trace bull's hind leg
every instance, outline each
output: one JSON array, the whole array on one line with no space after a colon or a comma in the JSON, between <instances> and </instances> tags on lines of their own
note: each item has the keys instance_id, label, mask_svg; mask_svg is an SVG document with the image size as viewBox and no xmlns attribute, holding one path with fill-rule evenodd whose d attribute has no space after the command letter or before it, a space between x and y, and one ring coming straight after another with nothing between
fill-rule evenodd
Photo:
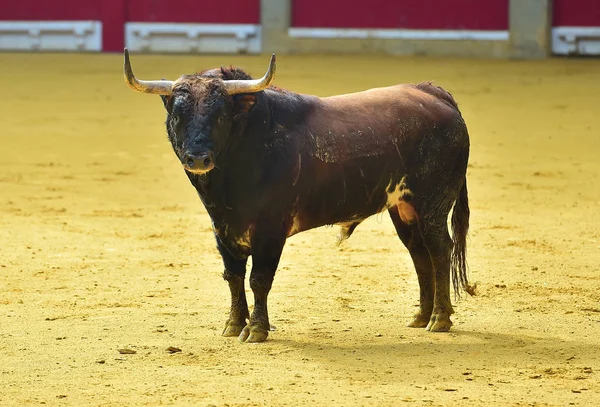
<instances>
[{"instance_id":1,"label":"bull's hind leg","mask_svg":"<svg viewBox=\"0 0 600 407\"><path fill-rule=\"evenodd\" d=\"M225 269L222 277L228 282L231 294L231 305L229 317L225 325L222 335L226 337L238 336L242 331L249 316L248 308L244 285L246 270L247 259L236 259L218 242L217 242L224 264Z\"/></svg>"},{"instance_id":2,"label":"bull's hind leg","mask_svg":"<svg viewBox=\"0 0 600 407\"><path fill-rule=\"evenodd\" d=\"M407 325L410 327L424 328L428 325L433 310L434 298L434 290L435 284L434 280L433 269L430 258L429 252L423 242L417 223L410 225L403 222L399 213L398 208L395 206L388 211L400 239L409 251L418 277L420 292L420 302L419 311L415 314L413 320Z\"/></svg>"},{"instance_id":3,"label":"bull's hind leg","mask_svg":"<svg viewBox=\"0 0 600 407\"><path fill-rule=\"evenodd\" d=\"M428 250L433 268L434 280L434 289L433 310L428 324L426 330L434 332L444 332L449 330L453 326L449 316L453 314L453 310L450 298L450 268L452 241L448 231L447 222L447 212L439 211L435 216L424 216L418 221L419 229L424 244Z\"/></svg>"}]
</instances>

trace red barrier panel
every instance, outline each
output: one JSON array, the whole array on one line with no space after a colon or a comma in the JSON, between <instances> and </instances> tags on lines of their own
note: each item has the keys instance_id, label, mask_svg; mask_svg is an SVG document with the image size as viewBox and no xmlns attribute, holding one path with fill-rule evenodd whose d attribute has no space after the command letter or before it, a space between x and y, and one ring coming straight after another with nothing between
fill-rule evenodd
<instances>
[{"instance_id":1,"label":"red barrier panel","mask_svg":"<svg viewBox=\"0 0 600 407\"><path fill-rule=\"evenodd\" d=\"M104 52L119 52L123 50L124 46L124 41L126 17L126 7L125 0L100 0L103 6L102 31L102 47Z\"/></svg>"},{"instance_id":2,"label":"red barrier panel","mask_svg":"<svg viewBox=\"0 0 600 407\"><path fill-rule=\"evenodd\" d=\"M102 47L103 51L118 52L122 51L124 44L125 23L129 21L142 22L190 23L260 24L260 0L230 0L226 3L216 0L100 0L93 1L73 0L0 0L0 21L85 21L89 20L102 22Z\"/></svg>"},{"instance_id":3,"label":"red barrier panel","mask_svg":"<svg viewBox=\"0 0 600 407\"><path fill-rule=\"evenodd\" d=\"M5 21L60 21L83 20L101 20L103 3L99 1L63 0L2 0L0 3L0 20ZM113 1L121 2L124 0L114 0Z\"/></svg>"},{"instance_id":4,"label":"red barrier panel","mask_svg":"<svg viewBox=\"0 0 600 407\"><path fill-rule=\"evenodd\" d=\"M173 22L258 24L260 20L260 0L230 0L226 2L215 0L156 0L152 1L144 0L100 0L93 1L71 0L0 0L0 20L9 21L55 21L96 20L111 19L113 13L122 14L124 9L126 21L147 22Z\"/></svg>"},{"instance_id":5,"label":"red barrier panel","mask_svg":"<svg viewBox=\"0 0 600 407\"><path fill-rule=\"evenodd\" d=\"M600 2L597 0L554 0L553 11L553 26L595 27L600 27Z\"/></svg>"},{"instance_id":6,"label":"red barrier panel","mask_svg":"<svg viewBox=\"0 0 600 407\"><path fill-rule=\"evenodd\" d=\"M508 30L508 22L509 0L394 0L360 0L351 2L347 0L293 0L292 7L292 27L327 28L358 28L362 29L377 28L410 29L488 30Z\"/></svg>"},{"instance_id":7,"label":"red barrier panel","mask_svg":"<svg viewBox=\"0 0 600 407\"><path fill-rule=\"evenodd\" d=\"M187 23L218 23L241 24L260 24L260 0L230 0L226 1L212 0L157 0L153 1L143 0L127 0L127 21L140 22L164 22Z\"/></svg>"}]
</instances>

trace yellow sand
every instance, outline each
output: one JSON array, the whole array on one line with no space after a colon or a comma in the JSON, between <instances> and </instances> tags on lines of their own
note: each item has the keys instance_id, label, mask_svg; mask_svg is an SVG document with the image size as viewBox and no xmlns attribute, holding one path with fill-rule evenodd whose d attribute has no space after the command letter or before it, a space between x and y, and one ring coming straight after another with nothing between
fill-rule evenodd
<instances>
[{"instance_id":1,"label":"yellow sand","mask_svg":"<svg viewBox=\"0 0 600 407\"><path fill-rule=\"evenodd\" d=\"M139 405L320 406L452 405L457 406L524 405L595 405L600 399L600 61L561 59L531 62L358 56L279 56L276 84L299 92L328 95L397 83L431 80L451 91L459 103L471 132L472 150L468 179L473 221L468 251L472 282L478 282L478 295L458 300L450 334L435 334L405 327L417 305L418 287L410 259L385 214L366 221L339 250L335 245L337 228L325 228L299 234L288 241L270 298L271 321L277 328L265 344L249 345L219 336L228 313L229 294L207 215L165 138L163 105L158 97L133 93L123 84L121 55L0 54L0 246L0 405L135 406ZM170 78L223 64L236 64L259 76L267 67L268 56L132 56L133 68L140 78ZM166 349L172 346L183 350L172 355ZM137 354L119 354L126 347Z\"/></svg>"}]
</instances>

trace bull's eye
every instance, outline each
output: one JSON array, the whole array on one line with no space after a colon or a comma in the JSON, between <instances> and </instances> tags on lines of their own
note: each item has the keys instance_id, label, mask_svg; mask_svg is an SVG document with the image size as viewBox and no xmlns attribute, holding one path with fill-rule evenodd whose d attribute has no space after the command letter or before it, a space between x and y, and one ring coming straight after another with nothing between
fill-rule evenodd
<instances>
[{"instance_id":1,"label":"bull's eye","mask_svg":"<svg viewBox=\"0 0 600 407\"><path fill-rule=\"evenodd\" d=\"M217 123L220 125L222 125L224 121L223 117L219 117L217 120Z\"/></svg>"}]
</instances>

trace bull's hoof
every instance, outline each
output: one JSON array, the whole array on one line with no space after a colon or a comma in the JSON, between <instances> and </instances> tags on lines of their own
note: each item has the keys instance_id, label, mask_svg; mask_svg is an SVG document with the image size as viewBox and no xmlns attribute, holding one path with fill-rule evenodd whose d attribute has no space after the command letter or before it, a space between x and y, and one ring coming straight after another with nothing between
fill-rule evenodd
<instances>
[{"instance_id":1,"label":"bull's hoof","mask_svg":"<svg viewBox=\"0 0 600 407\"><path fill-rule=\"evenodd\" d=\"M244 325L242 324L238 324L227 322L226 326L222 334L222 336L227 337L235 337L239 336L242 331L244 327Z\"/></svg>"},{"instance_id":2,"label":"bull's hoof","mask_svg":"<svg viewBox=\"0 0 600 407\"><path fill-rule=\"evenodd\" d=\"M268 330L255 326L246 325L242 330L238 338L240 342L250 343L254 343L263 342L267 339L268 335Z\"/></svg>"},{"instance_id":3,"label":"bull's hoof","mask_svg":"<svg viewBox=\"0 0 600 407\"><path fill-rule=\"evenodd\" d=\"M432 315L426 328L427 331L434 332L445 332L449 331L453 323L452 322L447 314L441 314L434 314Z\"/></svg>"},{"instance_id":4,"label":"bull's hoof","mask_svg":"<svg viewBox=\"0 0 600 407\"><path fill-rule=\"evenodd\" d=\"M418 312L418 313L414 315L413 319L408 325L408 327L417 328L424 328L428 325L430 320L429 316L425 316L420 312Z\"/></svg>"}]
</instances>

